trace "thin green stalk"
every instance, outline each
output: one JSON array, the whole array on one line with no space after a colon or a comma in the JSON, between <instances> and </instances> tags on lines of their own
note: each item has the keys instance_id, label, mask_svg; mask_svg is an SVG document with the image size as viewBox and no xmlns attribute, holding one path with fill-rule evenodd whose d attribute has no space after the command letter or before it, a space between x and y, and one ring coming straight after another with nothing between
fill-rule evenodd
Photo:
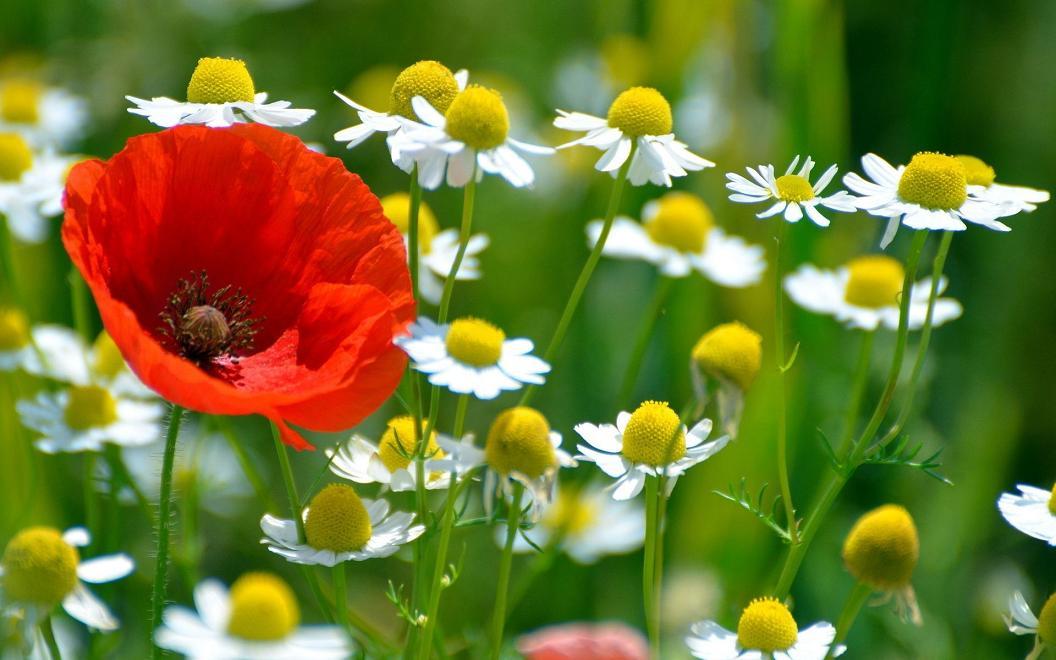
<instances>
[{"instance_id":1,"label":"thin green stalk","mask_svg":"<svg viewBox=\"0 0 1056 660\"><path fill-rule=\"evenodd\" d=\"M133 494L137 504L146 518L149 525L153 527L156 523L150 502L129 471L122 457L120 448L109 443L105 448L105 457L109 465L111 473L115 478L118 485L128 487Z\"/></svg>"},{"instance_id":2,"label":"thin green stalk","mask_svg":"<svg viewBox=\"0 0 1056 660\"><path fill-rule=\"evenodd\" d=\"M61 652L56 639L52 623L52 619L49 614L42 619L39 626L50 656L51 660L62 660Z\"/></svg>"},{"instance_id":3,"label":"thin green stalk","mask_svg":"<svg viewBox=\"0 0 1056 660\"><path fill-rule=\"evenodd\" d=\"M796 546L800 537L790 486L787 456L786 365L786 357L784 345L784 298L782 290L784 271L781 249L785 233L785 221L778 217L775 241L775 286L775 354L778 378L776 402L776 410L778 425L777 453L779 484L791 543Z\"/></svg>"},{"instance_id":4,"label":"thin green stalk","mask_svg":"<svg viewBox=\"0 0 1056 660\"><path fill-rule=\"evenodd\" d=\"M154 580L152 589L151 610L151 636L159 628L165 603L167 590L167 576L170 545L169 539L172 525L172 480L176 447L184 411L182 407L172 403L169 419L162 464L159 499L159 515L157 521L157 545ZM162 649L155 644L152 648L152 657L156 659L162 657Z\"/></svg>"},{"instance_id":5,"label":"thin green stalk","mask_svg":"<svg viewBox=\"0 0 1056 660\"><path fill-rule=\"evenodd\" d=\"M561 543L561 534L554 537L546 546L542 548L542 552L537 553L525 569L520 572L518 579L511 588L508 603L508 611L513 612L524 597L537 578L549 571L558 556Z\"/></svg>"},{"instance_id":6,"label":"thin green stalk","mask_svg":"<svg viewBox=\"0 0 1056 660\"><path fill-rule=\"evenodd\" d=\"M326 599L323 593L317 576L309 565L300 565L301 572L311 591L316 602L317 607L328 623L332 623L336 621L334 616L333 609Z\"/></svg>"},{"instance_id":7,"label":"thin green stalk","mask_svg":"<svg viewBox=\"0 0 1056 660\"><path fill-rule=\"evenodd\" d=\"M83 459L83 493L85 512L85 525L91 531L92 541L86 550L90 552L97 539L100 538L100 513L98 495L95 488L95 470L97 455L93 452L85 452Z\"/></svg>"},{"instance_id":8,"label":"thin green stalk","mask_svg":"<svg viewBox=\"0 0 1056 660\"><path fill-rule=\"evenodd\" d=\"M458 248L450 271L445 279L438 317L438 324L443 325L447 319L456 276L464 259L470 237L475 202L477 166L475 160L473 169L469 180L464 189L463 205Z\"/></svg>"},{"instance_id":9,"label":"thin green stalk","mask_svg":"<svg viewBox=\"0 0 1056 660\"><path fill-rule=\"evenodd\" d=\"M659 495L659 476L646 476L645 492L646 535L644 547L643 574L643 603L650 648L650 657L656 660L659 656L659 604L655 602L657 578L656 574L659 530Z\"/></svg>"},{"instance_id":10,"label":"thin green stalk","mask_svg":"<svg viewBox=\"0 0 1056 660\"><path fill-rule=\"evenodd\" d=\"M851 392L851 400L848 406L841 440L835 455L841 461L846 457L851 447L857 422L868 381L869 367L874 339L876 334L875 330L865 330L862 335L858 360Z\"/></svg>"},{"instance_id":11,"label":"thin green stalk","mask_svg":"<svg viewBox=\"0 0 1056 660\"><path fill-rule=\"evenodd\" d=\"M334 593L337 621L347 630L350 635L354 637L355 633L350 624L347 591L347 579L345 562L339 562L332 567L332 579L334 587Z\"/></svg>"},{"instance_id":12,"label":"thin green stalk","mask_svg":"<svg viewBox=\"0 0 1056 660\"><path fill-rule=\"evenodd\" d=\"M857 582L848 597L837 621L836 634L826 658L833 658L833 651L844 641L860 611L872 592L872 588L860 582Z\"/></svg>"},{"instance_id":13,"label":"thin green stalk","mask_svg":"<svg viewBox=\"0 0 1056 660\"><path fill-rule=\"evenodd\" d=\"M420 256L419 239L420 235L419 228L419 214L422 192L418 179L418 165L414 164L410 175L409 198L408 235L409 268L412 282L412 289L415 302L420 301L419 277L419 266Z\"/></svg>"},{"instance_id":14,"label":"thin green stalk","mask_svg":"<svg viewBox=\"0 0 1056 660\"><path fill-rule=\"evenodd\" d=\"M265 510L275 510L275 503L266 482L252 461L246 450L236 436L228 420L222 417L213 417L216 427L225 438L236 456L242 470L254 491L258 499Z\"/></svg>"},{"instance_id":15,"label":"thin green stalk","mask_svg":"<svg viewBox=\"0 0 1056 660\"><path fill-rule=\"evenodd\" d=\"M524 489L521 483L514 481L512 499L508 511L506 526L506 538L501 559L499 575L496 588L496 597L491 628L491 649L490 656L491 660L496 660L500 659L506 616L506 611L509 583L512 567L514 541L519 530L522 498Z\"/></svg>"},{"instance_id":16,"label":"thin green stalk","mask_svg":"<svg viewBox=\"0 0 1056 660\"><path fill-rule=\"evenodd\" d=\"M676 279L662 274L655 288L653 298L646 310L633 346L617 399L617 408L621 410L625 409L630 401L639 374L657 321Z\"/></svg>"},{"instance_id":17,"label":"thin green stalk","mask_svg":"<svg viewBox=\"0 0 1056 660\"><path fill-rule=\"evenodd\" d=\"M277 426L271 422L273 441L281 471L291 513L298 532L298 542L303 543L306 539L302 512L292 469L285 444L283 443Z\"/></svg>"},{"instance_id":18,"label":"thin green stalk","mask_svg":"<svg viewBox=\"0 0 1056 660\"><path fill-rule=\"evenodd\" d=\"M543 360L552 364L569 328L586 288L599 261L617 213L631 163L635 154L636 146L635 142L627 159L618 171L614 181L607 210L599 236L572 290L554 333L544 354ZM519 405L527 406L535 390L533 385L525 388Z\"/></svg>"}]
</instances>

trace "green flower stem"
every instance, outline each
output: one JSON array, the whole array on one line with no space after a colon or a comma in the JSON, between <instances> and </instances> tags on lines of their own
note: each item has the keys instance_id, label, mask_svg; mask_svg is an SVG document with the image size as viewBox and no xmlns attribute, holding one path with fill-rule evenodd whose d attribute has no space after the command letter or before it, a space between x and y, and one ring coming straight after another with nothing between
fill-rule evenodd
<instances>
[{"instance_id":1,"label":"green flower stem","mask_svg":"<svg viewBox=\"0 0 1056 660\"><path fill-rule=\"evenodd\" d=\"M546 546L542 548L542 552L536 553L533 559L524 570L520 572L518 579L511 588L507 608L511 613L521 601L537 578L549 571L560 553L561 535L557 534Z\"/></svg>"},{"instance_id":2,"label":"green flower stem","mask_svg":"<svg viewBox=\"0 0 1056 660\"><path fill-rule=\"evenodd\" d=\"M630 401L640 371L657 321L676 279L662 274L655 288L653 298L646 310L632 349L630 358L622 382L617 399L617 407L620 411L625 409Z\"/></svg>"},{"instance_id":3,"label":"green flower stem","mask_svg":"<svg viewBox=\"0 0 1056 660\"><path fill-rule=\"evenodd\" d=\"M420 248L419 243L420 236L419 227L419 214L422 192L418 179L418 165L415 164L411 172L409 190L408 243L409 267L412 284L412 289L415 301L420 301L419 276Z\"/></svg>"},{"instance_id":4,"label":"green flower stem","mask_svg":"<svg viewBox=\"0 0 1056 660\"><path fill-rule=\"evenodd\" d=\"M858 360L851 392L851 399L848 406L841 440L835 455L837 459L842 461L847 455L850 450L861 406L868 383L869 367L876 330L865 330L862 335Z\"/></svg>"},{"instance_id":5,"label":"green flower stem","mask_svg":"<svg viewBox=\"0 0 1056 660\"><path fill-rule=\"evenodd\" d=\"M225 438L235 455L242 470L254 491L259 501L265 510L276 510L276 505L265 480L257 469L248 453L236 436L228 419L223 417L213 417L212 420L216 427Z\"/></svg>"},{"instance_id":6,"label":"green flower stem","mask_svg":"<svg viewBox=\"0 0 1056 660\"><path fill-rule=\"evenodd\" d=\"M82 464L83 470L83 490L82 495L84 499L85 515L85 524L91 533L92 541L85 550L89 552L96 544L101 531L100 526L101 514L99 506L98 495L95 488L95 469L97 457L94 452L85 452Z\"/></svg>"},{"instance_id":7,"label":"green flower stem","mask_svg":"<svg viewBox=\"0 0 1056 660\"><path fill-rule=\"evenodd\" d=\"M332 576L336 613L339 624L346 629L350 636L356 637L356 631L352 628L349 616L349 612L347 590L347 578L345 562L339 562L332 567Z\"/></svg>"},{"instance_id":8,"label":"green flower stem","mask_svg":"<svg viewBox=\"0 0 1056 660\"><path fill-rule=\"evenodd\" d=\"M308 585L315 601L318 609L328 623L333 623L337 620L334 612L334 608L328 601L323 593L318 577L314 571L312 566L306 565L300 565L300 569L303 577Z\"/></svg>"},{"instance_id":9,"label":"green flower stem","mask_svg":"<svg viewBox=\"0 0 1056 660\"><path fill-rule=\"evenodd\" d=\"M489 657L493 660L499 660L501 651L505 624L508 592L513 556L513 548L520 523L522 498L525 488L518 482L514 480L512 500L508 509L506 525L506 537L500 564L500 570L496 590L496 595L491 628L491 651Z\"/></svg>"},{"instance_id":10,"label":"green flower stem","mask_svg":"<svg viewBox=\"0 0 1056 660\"><path fill-rule=\"evenodd\" d=\"M779 484L786 517L790 540L793 546L799 542L799 532L791 492L787 456L787 421L786 398L786 357L784 343L784 298L782 288L784 270L781 247L785 234L785 220L778 217L775 240L774 270L775 274L775 354L778 379L776 402L776 411L778 426L777 453Z\"/></svg>"},{"instance_id":11,"label":"green flower stem","mask_svg":"<svg viewBox=\"0 0 1056 660\"><path fill-rule=\"evenodd\" d=\"M613 184L608 207L601 231L597 241L581 271L566 304L554 333L544 354L543 361L552 364L564 339L587 286L599 261L611 230L618 210L629 169L637 148L637 142L632 142L631 150L626 160L617 173ZM519 405L527 406L535 390L533 385L525 388Z\"/></svg>"},{"instance_id":12,"label":"green flower stem","mask_svg":"<svg viewBox=\"0 0 1056 660\"><path fill-rule=\"evenodd\" d=\"M299 543L304 543L306 539L303 517L294 477L287 450L281 439L279 429L275 424L271 423L273 442L281 471L291 513L297 529Z\"/></svg>"},{"instance_id":13,"label":"green flower stem","mask_svg":"<svg viewBox=\"0 0 1056 660\"><path fill-rule=\"evenodd\" d=\"M659 591L662 569L662 538L661 519L664 513L664 489L661 477L651 475L646 478L645 493L646 536L644 547L643 576L643 604L651 657L655 660L660 657L660 614Z\"/></svg>"},{"instance_id":14,"label":"green flower stem","mask_svg":"<svg viewBox=\"0 0 1056 660\"><path fill-rule=\"evenodd\" d=\"M47 647L51 660L62 660L61 652L54 633L51 616L47 615L41 620L39 627Z\"/></svg>"},{"instance_id":15,"label":"green flower stem","mask_svg":"<svg viewBox=\"0 0 1056 660\"><path fill-rule=\"evenodd\" d=\"M845 639L864 604L872 593L872 588L858 581L848 597L837 621L835 637L826 658L833 658L833 652Z\"/></svg>"},{"instance_id":16,"label":"green flower stem","mask_svg":"<svg viewBox=\"0 0 1056 660\"><path fill-rule=\"evenodd\" d=\"M853 445L842 470L833 472L819 492L817 504L805 521L800 541L791 545L775 589L775 596L783 600L788 594L808 549L821 524L841 490L860 463L864 449L877 431L892 401L899 378L908 335L908 326L911 292L921 255L927 236L926 231L916 231L909 251L902 290L909 295L901 295L899 320L895 349L884 390L868 425Z\"/></svg>"},{"instance_id":17,"label":"green flower stem","mask_svg":"<svg viewBox=\"0 0 1056 660\"><path fill-rule=\"evenodd\" d=\"M438 317L438 324L443 325L447 319L456 276L464 259L470 237L475 203L477 165L474 159L474 166L469 180L465 186L458 248L450 271L445 279Z\"/></svg>"},{"instance_id":18,"label":"green flower stem","mask_svg":"<svg viewBox=\"0 0 1056 660\"><path fill-rule=\"evenodd\" d=\"M172 478L177 440L185 409L172 403L169 418L168 429L166 435L161 474L159 502L159 514L157 522L157 545L154 580L152 590L150 632L151 638L160 625L166 598L170 543L169 539L172 525ZM162 649L155 644L152 648L152 657L156 659L162 657Z\"/></svg>"}]
</instances>

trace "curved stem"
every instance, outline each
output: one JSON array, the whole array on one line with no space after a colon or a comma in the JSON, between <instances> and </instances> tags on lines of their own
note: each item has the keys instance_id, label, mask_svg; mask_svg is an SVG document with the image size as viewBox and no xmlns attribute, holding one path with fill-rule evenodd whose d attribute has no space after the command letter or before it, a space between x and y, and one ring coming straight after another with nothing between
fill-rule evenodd
<instances>
[{"instance_id":1,"label":"curved stem","mask_svg":"<svg viewBox=\"0 0 1056 660\"><path fill-rule=\"evenodd\" d=\"M271 422L273 441L281 471L291 513L297 529L299 543L303 543L306 539L302 513L293 473L286 448L282 441L278 428Z\"/></svg>"},{"instance_id":2,"label":"curved stem","mask_svg":"<svg viewBox=\"0 0 1056 660\"><path fill-rule=\"evenodd\" d=\"M184 411L182 407L172 404L169 419L162 464L159 500L159 514L157 522L157 546L151 605L151 624L150 633L152 637L160 625L162 612L165 604L167 589L167 578L170 537L172 522L172 482L176 445ZM156 659L161 657L162 649L155 644L152 648L152 657Z\"/></svg>"},{"instance_id":3,"label":"curved stem","mask_svg":"<svg viewBox=\"0 0 1056 660\"><path fill-rule=\"evenodd\" d=\"M54 633L51 616L49 615L42 619L39 626L50 656L51 660L62 660L61 652Z\"/></svg>"},{"instance_id":4,"label":"curved stem","mask_svg":"<svg viewBox=\"0 0 1056 660\"><path fill-rule=\"evenodd\" d=\"M657 321L676 279L662 274L656 286L652 300L646 310L633 346L617 399L617 408L622 411L626 408L634 392L634 388Z\"/></svg>"},{"instance_id":5,"label":"curved stem","mask_svg":"<svg viewBox=\"0 0 1056 660\"><path fill-rule=\"evenodd\" d=\"M458 248L450 271L445 279L438 316L438 324L443 325L447 319L456 276L464 259L470 237L475 202L477 165L474 159L474 166L469 180L464 189L463 205Z\"/></svg>"},{"instance_id":6,"label":"curved stem","mask_svg":"<svg viewBox=\"0 0 1056 660\"><path fill-rule=\"evenodd\" d=\"M847 599L837 621L835 637L825 658L833 658L833 651L844 641L861 609L872 592L872 588L858 581Z\"/></svg>"},{"instance_id":7,"label":"curved stem","mask_svg":"<svg viewBox=\"0 0 1056 660\"><path fill-rule=\"evenodd\" d=\"M786 372L784 340L784 303L782 288L784 270L781 250L781 246L785 233L785 221L778 217L775 241L775 356L777 364L778 383L776 403L778 422L777 455L779 483L791 544L798 544L799 532L791 491L787 460L787 422L785 370Z\"/></svg>"},{"instance_id":8,"label":"curved stem","mask_svg":"<svg viewBox=\"0 0 1056 660\"><path fill-rule=\"evenodd\" d=\"M588 284L600 258L610 233L620 203L630 166L636 151L637 143L632 141L632 147L627 159L617 172L611 193L608 207L598 239L580 273L566 304L554 333L543 356L544 361L552 364L562 343ZM528 404L534 392L534 386L530 386L525 389L519 404L523 406Z\"/></svg>"},{"instance_id":9,"label":"curved stem","mask_svg":"<svg viewBox=\"0 0 1056 660\"><path fill-rule=\"evenodd\" d=\"M513 495L508 511L506 526L506 538L500 565L500 570L496 588L496 597L493 614L491 636L491 649L490 656L491 660L499 660L501 652L506 615L506 609L509 583L512 566L514 540L519 530L522 497L524 489L520 483L515 481L513 487Z\"/></svg>"},{"instance_id":10,"label":"curved stem","mask_svg":"<svg viewBox=\"0 0 1056 660\"><path fill-rule=\"evenodd\" d=\"M869 367L873 344L876 332L872 330L865 330L862 335L859 355L851 392L851 400L848 406L842 437L835 455L837 459L842 461L850 449L866 388L868 383Z\"/></svg>"}]
</instances>

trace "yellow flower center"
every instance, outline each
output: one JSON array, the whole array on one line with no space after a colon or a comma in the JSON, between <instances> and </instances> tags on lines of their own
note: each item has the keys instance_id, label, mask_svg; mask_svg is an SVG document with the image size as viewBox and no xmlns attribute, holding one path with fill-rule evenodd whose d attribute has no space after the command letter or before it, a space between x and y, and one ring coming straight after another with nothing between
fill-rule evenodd
<instances>
[{"instance_id":1,"label":"yellow flower center","mask_svg":"<svg viewBox=\"0 0 1056 660\"><path fill-rule=\"evenodd\" d=\"M713 376L730 380L746 391L754 381L761 367L761 336L740 322L733 322L717 326L706 333L699 339L692 351L692 357L695 362L704 372Z\"/></svg>"},{"instance_id":2,"label":"yellow flower center","mask_svg":"<svg viewBox=\"0 0 1056 660\"><path fill-rule=\"evenodd\" d=\"M416 446L413 416L405 415L396 417L390 420L381 438L378 455L381 461L390 472L403 468L407 468L410 464L410 456L414 455ZM435 430L430 433L426 446L424 454L426 458L440 458L444 455L437 444Z\"/></svg>"},{"instance_id":3,"label":"yellow flower center","mask_svg":"<svg viewBox=\"0 0 1056 660\"><path fill-rule=\"evenodd\" d=\"M448 353L458 361L477 367L485 367L497 364L501 356L505 333L494 325L483 320L471 317L466 317L453 321L446 336L445 345Z\"/></svg>"},{"instance_id":4,"label":"yellow flower center","mask_svg":"<svg viewBox=\"0 0 1056 660\"><path fill-rule=\"evenodd\" d=\"M405 236L409 234L410 224L410 196L402 191L388 195L380 200L384 214L398 229ZM419 252L426 255L430 252L433 239L439 231L438 222L430 207L423 201L419 205L418 224Z\"/></svg>"},{"instance_id":5,"label":"yellow flower center","mask_svg":"<svg viewBox=\"0 0 1056 660\"><path fill-rule=\"evenodd\" d=\"M253 102L255 94L255 87L244 61L237 59L207 57L200 59L190 79L187 90L187 98L190 103L219 104L235 102Z\"/></svg>"},{"instance_id":6,"label":"yellow flower center","mask_svg":"<svg viewBox=\"0 0 1056 660\"><path fill-rule=\"evenodd\" d=\"M967 184L988 187L993 184L996 176L993 167L977 157L969 155L959 155L954 157L961 163L965 170Z\"/></svg>"},{"instance_id":7,"label":"yellow flower center","mask_svg":"<svg viewBox=\"0 0 1056 660\"><path fill-rule=\"evenodd\" d=\"M630 137L665 135L671 133L673 122L670 104L660 92L650 87L633 87L621 93L613 102L608 110L607 121L609 126L618 129Z\"/></svg>"},{"instance_id":8,"label":"yellow flower center","mask_svg":"<svg viewBox=\"0 0 1056 660\"><path fill-rule=\"evenodd\" d=\"M227 626L227 632L234 636L251 641L270 642L281 640L288 636L297 628L300 618L299 607L294 593L284 581L273 574L261 572L253 572L242 575L232 586L230 592L230 615Z\"/></svg>"},{"instance_id":9,"label":"yellow flower center","mask_svg":"<svg viewBox=\"0 0 1056 660\"><path fill-rule=\"evenodd\" d=\"M4 570L3 585L8 597L14 601L52 606L60 602L73 590L77 583L77 567L79 559L76 549L65 541L58 530L48 527L32 527L19 532L8 544L0 561Z\"/></svg>"},{"instance_id":10,"label":"yellow flower center","mask_svg":"<svg viewBox=\"0 0 1056 660\"><path fill-rule=\"evenodd\" d=\"M0 352L18 350L29 344L30 338L28 320L22 312L16 309L0 309Z\"/></svg>"},{"instance_id":11,"label":"yellow flower center","mask_svg":"<svg viewBox=\"0 0 1056 660\"><path fill-rule=\"evenodd\" d=\"M811 184L805 177L795 174L786 174L777 178L775 183L778 191L778 197L782 200L788 202L801 202L808 201L814 198L814 192Z\"/></svg>"},{"instance_id":12,"label":"yellow flower center","mask_svg":"<svg viewBox=\"0 0 1056 660\"><path fill-rule=\"evenodd\" d=\"M93 385L73 386L68 390L68 400L64 412L64 418L66 423L71 429L84 430L96 427L103 427L113 423L117 420L116 401L109 391L105 388Z\"/></svg>"},{"instance_id":13,"label":"yellow flower center","mask_svg":"<svg viewBox=\"0 0 1056 660\"><path fill-rule=\"evenodd\" d=\"M850 573L860 581L880 591L894 591L908 585L919 557L919 541L916 528L910 514L901 506L888 504L877 508L863 515L852 528L845 540L843 548L843 560Z\"/></svg>"},{"instance_id":14,"label":"yellow flower center","mask_svg":"<svg viewBox=\"0 0 1056 660\"><path fill-rule=\"evenodd\" d=\"M905 201L917 204L924 208L943 210L959 208L967 198L967 181L965 167L958 159L947 155L929 152L923 152L915 154L902 174L898 186L898 194Z\"/></svg>"},{"instance_id":15,"label":"yellow flower center","mask_svg":"<svg viewBox=\"0 0 1056 660\"><path fill-rule=\"evenodd\" d=\"M0 181L15 182L21 180L23 174L31 168L33 163L33 155L31 150L23 137L15 133L0 133Z\"/></svg>"},{"instance_id":16,"label":"yellow flower center","mask_svg":"<svg viewBox=\"0 0 1056 660\"><path fill-rule=\"evenodd\" d=\"M1047 600L1040 611L1038 619L1038 635L1045 644L1050 647L1056 645L1056 594L1052 594Z\"/></svg>"},{"instance_id":17,"label":"yellow flower center","mask_svg":"<svg viewBox=\"0 0 1056 660\"><path fill-rule=\"evenodd\" d=\"M120 351L108 333L105 330L98 335L93 345L94 358L92 368L95 373L107 379L113 379L125 369L126 364Z\"/></svg>"},{"instance_id":18,"label":"yellow flower center","mask_svg":"<svg viewBox=\"0 0 1056 660\"><path fill-rule=\"evenodd\" d=\"M774 597L755 598L744 610L739 620L737 629L738 643L743 649L761 651L768 653L787 650L795 644L798 636L797 626L788 608Z\"/></svg>"},{"instance_id":19,"label":"yellow flower center","mask_svg":"<svg viewBox=\"0 0 1056 660\"><path fill-rule=\"evenodd\" d=\"M1049 511L1056 517L1056 485L1054 485L1052 490L1048 504Z\"/></svg>"},{"instance_id":20,"label":"yellow flower center","mask_svg":"<svg viewBox=\"0 0 1056 660\"><path fill-rule=\"evenodd\" d=\"M429 60L417 62L401 71L393 84L390 95L390 113L399 115L415 120L419 120L410 103L413 97L420 96L430 103L438 112L445 113L459 92L458 83L449 69L441 63Z\"/></svg>"},{"instance_id":21,"label":"yellow flower center","mask_svg":"<svg viewBox=\"0 0 1056 660\"><path fill-rule=\"evenodd\" d=\"M322 489L312 500L305 523L306 542L313 548L329 550L336 552L346 552L361 549L372 536L372 525L367 511L361 500L352 487L340 484L331 484Z\"/></svg>"},{"instance_id":22,"label":"yellow flower center","mask_svg":"<svg viewBox=\"0 0 1056 660\"><path fill-rule=\"evenodd\" d=\"M44 89L40 83L30 80L12 80L0 87L0 116L4 121L12 123L35 124L39 121L39 114L40 102Z\"/></svg>"},{"instance_id":23,"label":"yellow flower center","mask_svg":"<svg viewBox=\"0 0 1056 660\"><path fill-rule=\"evenodd\" d=\"M685 430L678 415L672 410L667 402L647 401L642 403L629 419L623 433L623 456L632 462L657 467L672 463L682 458L686 454Z\"/></svg>"},{"instance_id":24,"label":"yellow flower center","mask_svg":"<svg viewBox=\"0 0 1056 660\"><path fill-rule=\"evenodd\" d=\"M868 255L853 259L846 265L849 273L844 296L846 302L855 306L875 309L899 304L899 296L902 290L905 274L902 264L895 259L885 255Z\"/></svg>"},{"instance_id":25,"label":"yellow flower center","mask_svg":"<svg viewBox=\"0 0 1056 660\"><path fill-rule=\"evenodd\" d=\"M529 407L519 406L508 409L500 414L492 424L487 437L485 448L485 459L489 466L499 474L520 473L534 480L557 466L557 458L549 437L550 427L545 417L538 411Z\"/></svg>"},{"instance_id":26,"label":"yellow flower center","mask_svg":"<svg viewBox=\"0 0 1056 660\"><path fill-rule=\"evenodd\" d=\"M655 214L645 220L645 230L654 242L673 248L681 252L698 254L703 251L708 235L714 224L713 214L707 204L697 196L690 193L680 192L671 192L661 197L657 202Z\"/></svg>"},{"instance_id":27,"label":"yellow flower center","mask_svg":"<svg viewBox=\"0 0 1056 660\"><path fill-rule=\"evenodd\" d=\"M456 96L445 113L447 133L453 138L475 149L485 150L497 147L505 142L509 129L509 116L501 96L497 91L477 85L471 85Z\"/></svg>"},{"instance_id":28,"label":"yellow flower center","mask_svg":"<svg viewBox=\"0 0 1056 660\"><path fill-rule=\"evenodd\" d=\"M575 536L589 529L598 516L598 506L596 502L581 497L577 490L569 488L563 488L551 506L547 508L541 522L548 528L561 535Z\"/></svg>"}]
</instances>

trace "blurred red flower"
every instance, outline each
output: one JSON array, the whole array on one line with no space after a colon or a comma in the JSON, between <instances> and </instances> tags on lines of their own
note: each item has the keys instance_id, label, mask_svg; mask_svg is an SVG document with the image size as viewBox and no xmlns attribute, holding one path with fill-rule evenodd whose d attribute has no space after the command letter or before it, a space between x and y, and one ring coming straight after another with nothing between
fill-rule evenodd
<instances>
[{"instance_id":1,"label":"blurred red flower","mask_svg":"<svg viewBox=\"0 0 1056 660\"><path fill-rule=\"evenodd\" d=\"M517 650L529 660L648 660L647 642L642 634L636 630L620 623L593 624L571 623L547 627L520 638L517 643Z\"/></svg>"},{"instance_id":2,"label":"blurred red flower","mask_svg":"<svg viewBox=\"0 0 1056 660\"><path fill-rule=\"evenodd\" d=\"M91 289L107 330L136 374L165 399L193 410L223 415L262 414L278 426L286 443L298 449L312 448L289 424L317 431L338 432L354 425L387 400L401 378L406 357L391 341L415 315L401 234L383 215L377 199L359 177L348 172L340 161L308 150L299 139L269 127L250 124L224 129L184 126L131 139L109 162L89 161L74 167L68 178L62 236L65 247Z\"/></svg>"}]
</instances>

